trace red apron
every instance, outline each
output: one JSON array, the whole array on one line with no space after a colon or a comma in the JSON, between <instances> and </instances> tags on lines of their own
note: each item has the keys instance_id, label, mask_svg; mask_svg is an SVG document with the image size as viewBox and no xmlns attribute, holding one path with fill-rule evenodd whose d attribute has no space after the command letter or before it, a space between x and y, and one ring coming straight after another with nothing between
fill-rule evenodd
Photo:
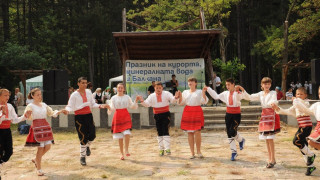
<instances>
[{"instance_id":1,"label":"red apron","mask_svg":"<svg viewBox=\"0 0 320 180\"><path fill-rule=\"evenodd\" d=\"M264 108L263 110L262 108L261 118L259 123L259 127L258 131L260 132L264 132L273 131L277 128L275 128L276 121L276 117L275 119L276 114L274 110L271 108ZM280 127L280 123L279 121L279 125Z\"/></svg>"},{"instance_id":2,"label":"red apron","mask_svg":"<svg viewBox=\"0 0 320 180\"><path fill-rule=\"evenodd\" d=\"M45 120L47 119L36 119L32 121L32 125L30 127L29 133L27 137L26 144L26 146L32 145L30 146L37 145L38 145L39 142L52 141L53 141L53 135L52 130L49 123Z\"/></svg>"},{"instance_id":3,"label":"red apron","mask_svg":"<svg viewBox=\"0 0 320 180\"><path fill-rule=\"evenodd\" d=\"M123 109L116 109L116 111L113 117L112 126L111 131L114 133L119 133L132 128L132 123L130 115L127 109L127 108Z\"/></svg>"},{"instance_id":4,"label":"red apron","mask_svg":"<svg viewBox=\"0 0 320 180\"><path fill-rule=\"evenodd\" d=\"M199 106L185 106L182 117L181 122L181 129L184 130L199 130L203 128L204 126L204 120L203 111L201 107Z\"/></svg>"},{"instance_id":5,"label":"red apron","mask_svg":"<svg viewBox=\"0 0 320 180\"><path fill-rule=\"evenodd\" d=\"M308 138L309 139L314 142L319 143L320 143L320 121L318 121L313 133L312 132Z\"/></svg>"}]
</instances>

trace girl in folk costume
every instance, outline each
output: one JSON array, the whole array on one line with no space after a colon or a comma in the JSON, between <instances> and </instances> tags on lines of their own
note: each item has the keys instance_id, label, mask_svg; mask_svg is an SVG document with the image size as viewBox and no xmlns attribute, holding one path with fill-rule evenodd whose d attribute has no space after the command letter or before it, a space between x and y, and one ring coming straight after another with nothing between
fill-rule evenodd
<instances>
[{"instance_id":1,"label":"girl in folk costume","mask_svg":"<svg viewBox=\"0 0 320 180\"><path fill-rule=\"evenodd\" d=\"M11 123L17 124L18 123L25 120L31 115L31 111L27 111L23 116L19 117L17 115L15 111L13 106L11 104L7 103L10 97L9 92L7 89L0 89L0 166L1 168L4 164L4 163L8 161L13 153L12 137L11 128L10 130Z\"/></svg>"},{"instance_id":2,"label":"girl in folk costume","mask_svg":"<svg viewBox=\"0 0 320 180\"><path fill-rule=\"evenodd\" d=\"M268 77L264 77L261 81L261 87L262 91L259 91L261 92L255 94L251 94L247 99L251 101L258 101L261 103L262 109L261 118L259 124L259 128L258 130L260 134L259 137L260 140L266 140L266 142L268 153L269 160L266 166L268 168L273 168L276 163L275 156L274 142L275 134L279 133L280 131L280 119L279 115L275 113L275 112L272 108L271 104L276 104L278 103L277 98L277 92L275 91L270 91L272 80Z\"/></svg>"},{"instance_id":3,"label":"girl in folk costume","mask_svg":"<svg viewBox=\"0 0 320 180\"><path fill-rule=\"evenodd\" d=\"M32 113L28 120L32 120L32 124L30 128L29 133L27 137L26 144L25 146L37 146L38 148L35 159L32 160L36 167L38 176L43 176L44 174L41 168L41 163L43 155L48 152L51 147L53 140L53 134L50 125L46 120L47 116L51 116L56 117L61 113L57 110L53 111L49 106L42 102L42 98L41 89L35 88L29 93L28 98L35 100L26 107L25 112L32 111Z\"/></svg>"},{"instance_id":4,"label":"girl in folk costume","mask_svg":"<svg viewBox=\"0 0 320 180\"><path fill-rule=\"evenodd\" d=\"M315 158L315 155L308 147L307 137L311 134L312 128L312 122L309 114L304 112L305 111L301 111L297 108L296 107L298 103L302 104L309 109L310 105L309 103L306 99L308 95L306 89L303 87L299 87L296 91L296 97L293 102L293 106L288 109L284 109L280 108L275 104L271 105L276 111L277 113L296 117L298 122L299 128L295 135L293 140L293 144L298 147L303 155L305 161L307 166L307 170L305 174L308 176L313 172L316 168L313 163Z\"/></svg>"},{"instance_id":5,"label":"girl in folk costume","mask_svg":"<svg viewBox=\"0 0 320 180\"><path fill-rule=\"evenodd\" d=\"M155 82L155 92L149 95L147 99L144 101L142 97L143 96L138 96L138 98L141 102L142 105L146 107L153 107L154 117L156 124L158 134L158 138L157 136L160 152L159 150L159 155L163 157L165 151L167 155L171 155L170 144L169 125L170 127L170 118L169 103L175 103L179 93L177 92L175 98L170 92L166 91L163 91L163 87L161 82Z\"/></svg>"},{"instance_id":6,"label":"girl in folk costume","mask_svg":"<svg viewBox=\"0 0 320 180\"><path fill-rule=\"evenodd\" d=\"M80 142L80 164L84 166L86 165L86 156L90 156L91 154L90 146L96 136L95 123L94 125L93 117L91 112L91 108L107 108L105 104L104 105L100 105L96 103L94 98L93 98L91 90L86 88L88 84L86 76L78 78L78 83L79 89L71 94L68 104L62 112L67 115L70 111L74 111L75 115L75 125L78 135Z\"/></svg>"},{"instance_id":7,"label":"girl in folk costume","mask_svg":"<svg viewBox=\"0 0 320 180\"><path fill-rule=\"evenodd\" d=\"M123 137L125 140L125 152L126 156L130 156L130 154L128 150L131 132L130 131L132 128L132 123L130 115L127 109L128 108L137 109L138 107L137 103L138 99L133 103L130 97L129 96L124 94L124 85L120 82L117 86L117 94L111 98L110 102L111 102L109 107L108 105L108 112L109 116L114 110L116 112L115 113L113 117L112 126L111 130L113 134L113 139L117 139L119 140L119 144L121 156L120 159L124 161L123 142Z\"/></svg>"},{"instance_id":8,"label":"girl in folk costume","mask_svg":"<svg viewBox=\"0 0 320 180\"><path fill-rule=\"evenodd\" d=\"M181 121L181 129L187 132L188 134L188 140L191 152L191 156L190 159L194 159L195 157L194 149L194 145L196 142L197 154L199 158L203 158L203 156L200 149L201 145L201 130L204 126L204 118L202 109L200 105L203 104L207 104L208 100L208 99L205 94L207 89L208 88L204 87L203 90L198 90L196 89L197 83L197 79L192 77L188 79L188 85L190 89L188 90L184 90L182 94L183 95L179 95L180 97L179 101L179 105L186 105L184 109Z\"/></svg>"},{"instance_id":9,"label":"girl in folk costume","mask_svg":"<svg viewBox=\"0 0 320 180\"><path fill-rule=\"evenodd\" d=\"M226 86L228 90L218 94L208 86L207 91L215 100L219 99L225 103L226 103L227 108L226 109L226 113L225 120L228 139L231 151L231 161L235 161L238 154L237 153L236 140L239 144L240 150L244 149L245 140L237 131L237 129L241 121L241 110L240 108L241 104L241 100L248 96L248 95L244 89L240 86L237 87L243 92L237 91L236 92L235 84L233 79L227 79L226 82Z\"/></svg>"}]
</instances>

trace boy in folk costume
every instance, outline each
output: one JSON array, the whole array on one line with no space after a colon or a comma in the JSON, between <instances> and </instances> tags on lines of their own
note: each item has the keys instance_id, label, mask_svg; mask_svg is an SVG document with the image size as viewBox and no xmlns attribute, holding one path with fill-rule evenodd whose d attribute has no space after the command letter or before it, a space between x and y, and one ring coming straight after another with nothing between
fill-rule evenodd
<instances>
[{"instance_id":1,"label":"boy in folk costume","mask_svg":"<svg viewBox=\"0 0 320 180\"><path fill-rule=\"evenodd\" d=\"M186 105L184 109L181 121L181 129L187 132L188 134L188 140L191 152L191 156L190 159L194 159L195 157L194 148L194 144L196 144L197 151L197 155L199 158L203 158L203 156L200 149L201 145L201 130L204 126L204 118L202 109L200 105L203 104L207 104L208 100L208 99L205 94L207 88L205 87L201 90L196 89L197 85L197 79L192 77L188 79L188 85L190 89L188 90L184 90L181 96L179 93L179 105Z\"/></svg>"},{"instance_id":2,"label":"boy in folk costume","mask_svg":"<svg viewBox=\"0 0 320 180\"><path fill-rule=\"evenodd\" d=\"M80 142L80 164L84 166L86 165L86 156L90 156L91 154L90 146L92 142L96 136L95 126L93 121L93 117L91 112L91 108L107 108L106 105L100 105L96 103L94 98L92 97L92 93L90 89L86 89L87 87L87 78L83 77L78 78L78 83L79 89L71 94L70 98L66 107L62 112L67 115L70 111L74 111L75 115L75 125L78 135Z\"/></svg>"},{"instance_id":3,"label":"boy in folk costume","mask_svg":"<svg viewBox=\"0 0 320 180\"><path fill-rule=\"evenodd\" d=\"M163 156L165 151L167 155L171 155L170 144L170 137L169 132L170 120L169 103L175 103L179 93L177 92L175 98L170 92L166 91L163 91L163 86L161 82L155 82L155 92L149 95L147 99L143 100L142 96L138 96L138 98L141 102L142 105L146 107L153 107L154 117L156 124L158 135L157 140L158 138L159 150L160 148L159 156Z\"/></svg>"},{"instance_id":4,"label":"boy in folk costume","mask_svg":"<svg viewBox=\"0 0 320 180\"><path fill-rule=\"evenodd\" d=\"M247 94L245 90L240 86L238 88L243 92L237 91L236 92L235 84L233 79L227 79L226 82L226 86L228 90L218 94L208 86L207 91L215 100L219 99L225 103L227 107L226 112L225 120L228 139L231 151L231 161L235 161L236 158L238 154L237 153L237 149L235 141L239 143L240 150L244 149L245 140L237 131L237 129L241 121L241 108L240 110L241 103L240 101L245 98Z\"/></svg>"},{"instance_id":5,"label":"boy in folk costume","mask_svg":"<svg viewBox=\"0 0 320 180\"><path fill-rule=\"evenodd\" d=\"M275 91L270 91L272 80L268 77L264 77L261 81L261 89L263 90L258 93L252 94L246 98L247 100L254 101L258 101L261 103L262 109L261 118L259 124L259 130L258 130L260 134L259 137L260 140L266 140L266 142L268 153L269 160L266 166L268 168L273 168L276 163L275 156L274 139L276 134L280 132L280 118L278 114L276 114L271 105L273 104L277 104L278 103L277 98L277 92Z\"/></svg>"},{"instance_id":6,"label":"boy in folk costume","mask_svg":"<svg viewBox=\"0 0 320 180\"><path fill-rule=\"evenodd\" d=\"M120 152L121 154L120 159L124 161L123 143L123 139L125 139L125 152L126 156L130 156L129 150L128 150L131 132L130 131L132 128L132 121L129 113L127 109L129 108L133 109L137 109L138 107L137 103L138 99L138 98L135 99L137 100L133 103L131 98L127 95L124 94L124 84L120 82L117 86L117 91L118 93L111 98L110 103L111 101L110 106L107 106L109 116L114 110L115 112L112 122L112 126L111 130L113 134L113 139L118 139L119 141Z\"/></svg>"},{"instance_id":7,"label":"boy in folk costume","mask_svg":"<svg viewBox=\"0 0 320 180\"><path fill-rule=\"evenodd\" d=\"M320 102L315 103L309 108L303 103L301 101L295 100L295 106L299 111L309 115L314 115L317 121L317 124L315 128L313 134L312 132L308 138L307 136L308 142L308 144L313 147L317 150L320 150ZM319 86L318 93L319 99L320 97L320 88Z\"/></svg>"},{"instance_id":8,"label":"boy in folk costume","mask_svg":"<svg viewBox=\"0 0 320 180\"><path fill-rule=\"evenodd\" d=\"M272 104L273 110L274 108L276 112L280 114L288 115L296 117L298 122L299 128L295 135L293 140L293 144L299 148L304 157L307 166L307 170L305 174L309 176L316 168L313 164L315 158L315 154L310 150L308 146L307 137L311 134L312 128L312 122L310 117L309 114L299 110L299 109L295 107L298 101L307 107L311 107L310 106L309 102L305 99L307 98L307 93L304 87L299 87L296 91L296 97L294 101L293 102L293 106L288 109L284 109L280 108L275 104Z\"/></svg>"},{"instance_id":9,"label":"boy in folk costume","mask_svg":"<svg viewBox=\"0 0 320 180\"><path fill-rule=\"evenodd\" d=\"M11 128L10 130L11 123L17 124L18 123L25 120L30 116L31 112L32 111L27 111L23 116L19 117L17 115L14 108L11 104L7 103L10 97L9 92L7 89L0 89L0 168L8 161L13 153L12 137Z\"/></svg>"},{"instance_id":10,"label":"boy in folk costume","mask_svg":"<svg viewBox=\"0 0 320 180\"><path fill-rule=\"evenodd\" d=\"M52 130L50 124L46 121L47 116L51 116L56 117L61 113L57 110L53 111L51 107L42 102L42 94L40 88L36 88L31 90L28 96L29 99L33 99L33 102L26 107L25 112L32 111L32 115L27 120L32 120L32 124L30 128L29 133L27 137L25 146L34 146L38 147L35 159L32 159L32 161L35 165L37 172L38 176L43 176L44 174L41 168L41 164L42 158L50 149L53 142L53 135Z\"/></svg>"}]
</instances>

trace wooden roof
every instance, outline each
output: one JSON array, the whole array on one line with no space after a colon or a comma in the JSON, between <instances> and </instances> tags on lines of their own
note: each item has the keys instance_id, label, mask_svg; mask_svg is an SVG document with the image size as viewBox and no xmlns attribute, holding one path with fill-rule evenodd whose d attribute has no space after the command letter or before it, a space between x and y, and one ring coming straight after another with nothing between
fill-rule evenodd
<instances>
[{"instance_id":1,"label":"wooden roof","mask_svg":"<svg viewBox=\"0 0 320 180\"><path fill-rule=\"evenodd\" d=\"M221 31L218 29L212 29L208 30L179 31L144 32L114 32L113 35L115 39L119 54L122 60L148 60L171 59L180 59L201 58L205 58L212 46L213 41L218 38Z\"/></svg>"}]
</instances>

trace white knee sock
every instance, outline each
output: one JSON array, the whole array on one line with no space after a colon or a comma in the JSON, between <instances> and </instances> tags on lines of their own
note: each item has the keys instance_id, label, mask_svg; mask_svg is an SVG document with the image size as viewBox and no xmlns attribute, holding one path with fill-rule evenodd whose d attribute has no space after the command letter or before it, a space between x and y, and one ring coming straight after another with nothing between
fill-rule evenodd
<instances>
[{"instance_id":1,"label":"white knee sock","mask_svg":"<svg viewBox=\"0 0 320 180\"><path fill-rule=\"evenodd\" d=\"M163 136L163 140L165 149L166 150L170 149L170 136Z\"/></svg>"},{"instance_id":2,"label":"white knee sock","mask_svg":"<svg viewBox=\"0 0 320 180\"><path fill-rule=\"evenodd\" d=\"M237 153L236 143L235 142L234 138L228 138L229 143L231 151L233 152L231 153Z\"/></svg>"},{"instance_id":3,"label":"white knee sock","mask_svg":"<svg viewBox=\"0 0 320 180\"><path fill-rule=\"evenodd\" d=\"M159 150L164 150L164 147L163 136L158 136L157 138L159 146Z\"/></svg>"},{"instance_id":4,"label":"white knee sock","mask_svg":"<svg viewBox=\"0 0 320 180\"><path fill-rule=\"evenodd\" d=\"M243 141L243 137L239 134L241 133L237 133L236 137L235 135L235 140L238 142L242 142Z\"/></svg>"},{"instance_id":5,"label":"white knee sock","mask_svg":"<svg viewBox=\"0 0 320 180\"><path fill-rule=\"evenodd\" d=\"M89 146L91 145L93 141L88 141L86 145L87 147L91 147Z\"/></svg>"},{"instance_id":6,"label":"white knee sock","mask_svg":"<svg viewBox=\"0 0 320 180\"><path fill-rule=\"evenodd\" d=\"M300 148L301 152L303 152L306 156L310 157L314 155L314 153L308 148L309 147L305 145L301 150Z\"/></svg>"},{"instance_id":7,"label":"white knee sock","mask_svg":"<svg viewBox=\"0 0 320 180\"><path fill-rule=\"evenodd\" d=\"M80 155L81 157L85 157L86 155L87 146L85 145L80 145Z\"/></svg>"}]
</instances>

